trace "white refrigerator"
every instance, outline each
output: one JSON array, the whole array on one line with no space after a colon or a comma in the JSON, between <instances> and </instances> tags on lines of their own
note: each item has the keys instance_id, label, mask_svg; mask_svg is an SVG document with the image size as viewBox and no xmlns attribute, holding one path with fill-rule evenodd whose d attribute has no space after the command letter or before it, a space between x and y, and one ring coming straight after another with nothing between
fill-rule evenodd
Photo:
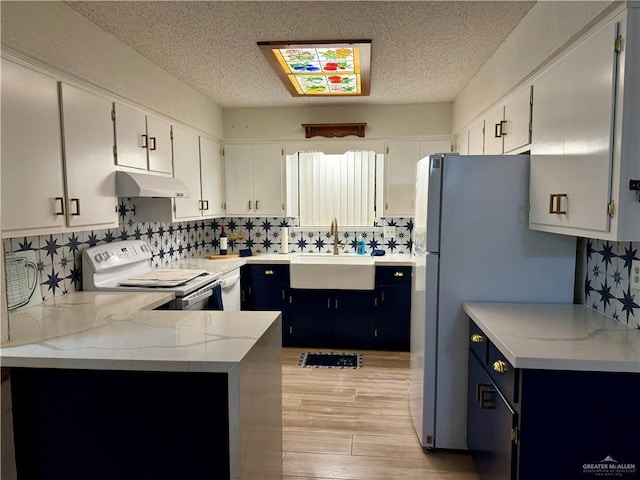
<instances>
[{"instance_id":1,"label":"white refrigerator","mask_svg":"<svg viewBox=\"0 0 640 480\"><path fill-rule=\"evenodd\" d=\"M466 421L468 341L468 319L462 309L462 301L573 303L576 238L528 230L529 155L479 156L462 156L454 154L440 154L423 158L417 165L416 196L412 253L414 262L412 279L410 409L415 430L423 448L466 449L465 427Z\"/></svg>"}]
</instances>

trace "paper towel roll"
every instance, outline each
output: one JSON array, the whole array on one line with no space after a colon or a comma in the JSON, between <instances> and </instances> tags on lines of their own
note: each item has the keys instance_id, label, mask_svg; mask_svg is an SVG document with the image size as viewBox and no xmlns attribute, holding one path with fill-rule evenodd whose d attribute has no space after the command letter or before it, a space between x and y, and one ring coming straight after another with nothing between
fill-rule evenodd
<instances>
[{"instance_id":1,"label":"paper towel roll","mask_svg":"<svg viewBox=\"0 0 640 480\"><path fill-rule=\"evenodd\" d=\"M289 234L288 227L282 227L281 230L281 253L285 254L288 253L288 244Z\"/></svg>"}]
</instances>

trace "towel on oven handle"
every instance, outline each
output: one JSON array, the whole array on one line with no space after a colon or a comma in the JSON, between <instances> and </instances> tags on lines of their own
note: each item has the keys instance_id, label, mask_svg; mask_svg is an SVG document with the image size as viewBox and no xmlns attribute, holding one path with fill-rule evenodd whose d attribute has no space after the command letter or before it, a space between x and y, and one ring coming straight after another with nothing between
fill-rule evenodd
<instances>
[{"instance_id":1,"label":"towel on oven handle","mask_svg":"<svg viewBox=\"0 0 640 480\"><path fill-rule=\"evenodd\" d=\"M211 310L223 310L222 291L222 282L217 282L212 288L212 293Z\"/></svg>"}]
</instances>

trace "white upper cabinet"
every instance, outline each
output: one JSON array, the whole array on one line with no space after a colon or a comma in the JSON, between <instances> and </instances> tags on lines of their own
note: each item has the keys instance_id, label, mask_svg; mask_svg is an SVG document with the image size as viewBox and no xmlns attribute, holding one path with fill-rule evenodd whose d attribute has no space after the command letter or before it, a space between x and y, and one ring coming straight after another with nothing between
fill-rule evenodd
<instances>
[{"instance_id":1,"label":"white upper cabinet","mask_svg":"<svg viewBox=\"0 0 640 480\"><path fill-rule=\"evenodd\" d=\"M219 144L180 127L173 126L174 176L186 184L190 192L190 198L174 198L173 219L178 221L217 217L224 216L223 173Z\"/></svg>"},{"instance_id":2,"label":"white upper cabinet","mask_svg":"<svg viewBox=\"0 0 640 480\"><path fill-rule=\"evenodd\" d=\"M65 226L65 208L58 84L55 79L3 59L1 81L1 104L2 212L2 235L7 235L20 230L58 228Z\"/></svg>"},{"instance_id":3,"label":"white upper cabinet","mask_svg":"<svg viewBox=\"0 0 640 480\"><path fill-rule=\"evenodd\" d=\"M384 217L401 216L413 216L415 208L415 197L416 163L422 158L435 153L447 153L451 151L451 140L405 141L399 140L397 141L389 141L387 147L387 153L385 157L384 178L384 211L377 214Z\"/></svg>"},{"instance_id":4,"label":"white upper cabinet","mask_svg":"<svg viewBox=\"0 0 640 480\"><path fill-rule=\"evenodd\" d=\"M284 201L284 171L283 148L281 144L238 144L224 145L224 160L226 203L226 215L231 216L285 216L286 208Z\"/></svg>"},{"instance_id":5,"label":"white upper cabinet","mask_svg":"<svg viewBox=\"0 0 640 480\"><path fill-rule=\"evenodd\" d=\"M638 157L640 130L640 57L638 31L638 9L629 9L628 22L626 11L590 32L564 53L534 81L536 105L533 111L533 137L531 151L530 204L530 225L532 229L587 237L621 241L640 240L640 203L629 187L630 180L640 179L640 164Z\"/></svg>"},{"instance_id":6,"label":"white upper cabinet","mask_svg":"<svg viewBox=\"0 0 640 480\"><path fill-rule=\"evenodd\" d=\"M532 119L532 113L534 98L533 86L527 86L519 90L504 103L504 117L500 127L500 133L503 139L503 152L508 153L523 148L531 143Z\"/></svg>"},{"instance_id":7,"label":"white upper cabinet","mask_svg":"<svg viewBox=\"0 0 640 480\"><path fill-rule=\"evenodd\" d=\"M505 154L529 145L531 141L531 115L533 103L532 87L528 86L520 89L498 106L485 115L484 154L488 155L497 154Z\"/></svg>"},{"instance_id":8,"label":"white upper cabinet","mask_svg":"<svg viewBox=\"0 0 640 480\"><path fill-rule=\"evenodd\" d=\"M147 171L172 174L171 125L167 122L147 114L142 110L120 103L115 103L114 107L116 144L117 152L116 158L118 165Z\"/></svg>"},{"instance_id":9,"label":"white upper cabinet","mask_svg":"<svg viewBox=\"0 0 640 480\"><path fill-rule=\"evenodd\" d=\"M199 140L198 135L184 129L174 126L173 133L174 177L182 181L189 189L190 196L186 198L174 198L174 219L181 220L196 218L200 218L203 207L202 205L200 175L200 163Z\"/></svg>"},{"instance_id":10,"label":"white upper cabinet","mask_svg":"<svg viewBox=\"0 0 640 480\"><path fill-rule=\"evenodd\" d=\"M500 106L487 113L484 120L484 155L494 155L503 153L503 138L500 130L504 120L504 106L500 104Z\"/></svg>"},{"instance_id":11,"label":"white upper cabinet","mask_svg":"<svg viewBox=\"0 0 640 480\"><path fill-rule=\"evenodd\" d=\"M475 123L471 126L469 130L468 147L468 155L480 155L484 154L485 123L485 120L480 121Z\"/></svg>"},{"instance_id":12,"label":"white upper cabinet","mask_svg":"<svg viewBox=\"0 0 640 480\"><path fill-rule=\"evenodd\" d=\"M385 185L384 208L382 216L387 217L413 215L416 172L416 164L420 158L420 141L390 141L388 145L384 171L385 175L384 180Z\"/></svg>"},{"instance_id":13,"label":"white upper cabinet","mask_svg":"<svg viewBox=\"0 0 640 480\"><path fill-rule=\"evenodd\" d=\"M148 170L152 172L168 173L172 173L172 131L171 124L155 117L146 115L148 142Z\"/></svg>"},{"instance_id":14,"label":"white upper cabinet","mask_svg":"<svg viewBox=\"0 0 640 480\"><path fill-rule=\"evenodd\" d=\"M113 163L113 125L111 119L111 101L75 87L59 83L56 79L4 59L2 63L2 232L4 236L30 235L61 232L80 227L107 228L117 226L115 183L115 167Z\"/></svg>"},{"instance_id":15,"label":"white upper cabinet","mask_svg":"<svg viewBox=\"0 0 640 480\"><path fill-rule=\"evenodd\" d=\"M62 110L64 141L64 153L67 194L67 222L69 227L103 226L102 229L117 225L118 217L116 209L117 201L115 186L115 168L113 158L113 126L111 118L112 101L66 84L61 84Z\"/></svg>"},{"instance_id":16,"label":"white upper cabinet","mask_svg":"<svg viewBox=\"0 0 640 480\"><path fill-rule=\"evenodd\" d=\"M221 148L219 143L200 136L200 160L201 186L203 206L203 216L214 217L224 216L225 212L224 201L225 201L224 190L224 177L223 160L221 154Z\"/></svg>"},{"instance_id":17,"label":"white upper cabinet","mask_svg":"<svg viewBox=\"0 0 640 480\"><path fill-rule=\"evenodd\" d=\"M455 151L461 155L469 155L469 132L470 131L466 130L459 135L456 139L456 149Z\"/></svg>"}]
</instances>

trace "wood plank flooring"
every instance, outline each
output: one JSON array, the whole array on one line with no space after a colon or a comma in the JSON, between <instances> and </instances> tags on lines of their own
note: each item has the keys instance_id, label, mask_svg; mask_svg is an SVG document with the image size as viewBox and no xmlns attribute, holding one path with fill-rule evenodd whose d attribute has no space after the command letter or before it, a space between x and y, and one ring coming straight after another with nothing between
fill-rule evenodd
<instances>
[{"instance_id":1,"label":"wood plank flooring","mask_svg":"<svg viewBox=\"0 0 640 480\"><path fill-rule=\"evenodd\" d=\"M465 452L444 451L424 452L419 444L410 419L408 400L409 354L404 352L388 352L356 351L363 354L363 369L356 370L297 368L297 362L302 352L321 350L292 348L283 348L283 467L285 480L463 480L479 480L472 462Z\"/></svg>"}]
</instances>

